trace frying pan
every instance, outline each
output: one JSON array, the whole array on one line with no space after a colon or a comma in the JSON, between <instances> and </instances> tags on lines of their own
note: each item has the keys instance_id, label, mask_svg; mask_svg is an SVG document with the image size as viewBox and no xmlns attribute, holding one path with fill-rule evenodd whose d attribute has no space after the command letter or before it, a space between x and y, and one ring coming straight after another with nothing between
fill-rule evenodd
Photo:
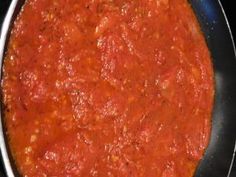
<instances>
[{"instance_id":1,"label":"frying pan","mask_svg":"<svg viewBox=\"0 0 236 177\"><path fill-rule=\"evenodd\" d=\"M216 92L212 117L212 129L210 143L203 158L198 166L194 177L229 177L236 149L235 143L236 135L236 67L235 48L231 32L223 9L219 0L189 0L197 17L211 53L214 71L215 85ZM4 55L9 38L9 34L14 20L19 12L25 0L12 0L6 16L5 17L1 32L0 45L0 70L1 68ZM0 141L0 147L2 159L7 177L15 177L19 176L10 152L9 150L4 123L3 106L1 104Z\"/></svg>"}]
</instances>

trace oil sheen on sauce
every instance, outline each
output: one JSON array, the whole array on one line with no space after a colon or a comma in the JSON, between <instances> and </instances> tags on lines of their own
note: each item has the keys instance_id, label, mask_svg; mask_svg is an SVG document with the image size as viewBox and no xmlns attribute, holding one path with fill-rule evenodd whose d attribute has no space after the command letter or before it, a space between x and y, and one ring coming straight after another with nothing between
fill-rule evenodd
<instances>
[{"instance_id":1,"label":"oil sheen on sauce","mask_svg":"<svg viewBox=\"0 0 236 177\"><path fill-rule=\"evenodd\" d=\"M3 99L5 106L5 120L10 147L19 171L25 177L192 177L208 143L211 129L211 115L214 91L213 78L213 72L210 55L206 43L195 16L187 0L27 0L14 24L5 58L2 85Z\"/></svg>"}]
</instances>

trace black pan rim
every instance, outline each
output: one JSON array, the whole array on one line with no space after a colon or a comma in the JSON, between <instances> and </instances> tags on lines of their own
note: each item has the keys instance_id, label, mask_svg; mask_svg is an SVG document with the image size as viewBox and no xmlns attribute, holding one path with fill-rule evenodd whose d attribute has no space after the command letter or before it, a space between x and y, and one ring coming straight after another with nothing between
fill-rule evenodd
<instances>
[{"instance_id":1,"label":"black pan rim","mask_svg":"<svg viewBox=\"0 0 236 177\"><path fill-rule=\"evenodd\" d=\"M231 28L226 14L225 11L221 2L221 0L218 0L218 2L220 6L222 12L226 21L227 27L229 32L233 47L234 53L234 58L236 61L236 49L234 40ZM227 176L227 177L231 177L230 176L233 166L235 158L236 148L236 139L235 142L234 149L233 151L231 163L229 169Z\"/></svg>"},{"instance_id":2,"label":"black pan rim","mask_svg":"<svg viewBox=\"0 0 236 177\"><path fill-rule=\"evenodd\" d=\"M219 7L220 9L220 13L222 14L218 14L218 16L223 15L223 19L225 23L227 30L226 32L229 34L230 41L232 48L233 55L231 59L235 61L236 61L236 49L234 40L233 36L228 19L222 4L221 1L222 0L218 0L210 3L212 4ZM208 37L210 37L206 34L204 33L210 33L208 32L212 30L207 31L207 32L203 30L203 26L202 25L201 20L205 21L204 17L199 17L202 16L198 14L199 12L193 7L192 7L199 22L206 41L209 49L211 53L211 55L215 52L213 52L211 47L209 44ZM231 160L230 164L228 168L227 177L230 177L231 172L233 167L234 161L236 158L236 136L234 136L234 141L233 150L231 156ZM212 124L211 137L211 138L208 146L205 152L202 160L204 160L204 158L208 150L211 143L213 129L214 127ZM216 73L217 71L213 66L214 70L215 87L215 91L217 92L217 88L216 83L217 83L216 78ZM195 3L199 3L199 1L197 0L189 0L191 5ZM216 92L215 94L213 111L214 112L214 108L216 105ZM202 174L197 172L196 177L202 177ZM212 118L214 118L214 113L213 113L212 114ZM214 58L212 62L214 66ZM208 28L212 28L208 25L207 23ZM201 3L204 0L200 0ZM205 3L207 4L207 0ZM202 162L200 162L199 167L201 163ZM212 56L211 56L212 58L214 57ZM206 176L204 175L203 175L204 177ZM204 19L201 19L202 18ZM213 125L213 122L212 123Z\"/></svg>"},{"instance_id":3,"label":"black pan rim","mask_svg":"<svg viewBox=\"0 0 236 177\"><path fill-rule=\"evenodd\" d=\"M231 28L226 14L225 11L221 2L221 0L218 0L218 2L220 6L222 12L224 16L227 26L229 32L233 47L234 53L234 58L236 61L236 49L234 40ZM231 177L230 176L233 166L235 157L236 149L236 139L235 142L234 149L233 151L231 163L229 169L227 176L227 177Z\"/></svg>"}]
</instances>

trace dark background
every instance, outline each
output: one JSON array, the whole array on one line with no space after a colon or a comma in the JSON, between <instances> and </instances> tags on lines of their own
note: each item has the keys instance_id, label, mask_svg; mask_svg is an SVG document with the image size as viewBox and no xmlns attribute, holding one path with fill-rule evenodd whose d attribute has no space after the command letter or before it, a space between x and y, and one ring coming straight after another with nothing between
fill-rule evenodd
<instances>
[{"instance_id":1,"label":"dark background","mask_svg":"<svg viewBox=\"0 0 236 177\"><path fill-rule=\"evenodd\" d=\"M221 2L224 8L226 15L227 15L230 26L235 40L236 40L236 19L234 19L234 11L236 11L234 7L235 1L233 0L221 0ZM8 7L5 5L9 5L11 1L12 0L0 0L0 27L2 23L2 21L7 10L6 8L2 8L4 7ZM236 161L233 167L232 173L231 173L230 177L236 177ZM3 168L0 160L0 177L3 176L3 177L6 175L2 175L1 172L3 173Z\"/></svg>"}]
</instances>

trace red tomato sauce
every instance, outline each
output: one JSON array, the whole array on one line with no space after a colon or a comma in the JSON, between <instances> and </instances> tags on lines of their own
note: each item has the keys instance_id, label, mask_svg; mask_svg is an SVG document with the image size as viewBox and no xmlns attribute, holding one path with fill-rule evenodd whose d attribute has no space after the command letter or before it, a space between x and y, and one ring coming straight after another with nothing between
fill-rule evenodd
<instances>
[{"instance_id":1,"label":"red tomato sauce","mask_svg":"<svg viewBox=\"0 0 236 177\"><path fill-rule=\"evenodd\" d=\"M27 0L13 27L4 63L2 86L3 97L6 108L5 113L5 119L10 147L19 171L24 177L192 177L199 162L208 144L211 127L211 114L214 94L213 73L210 55L205 41L195 16L187 0L49 0Z\"/></svg>"}]
</instances>

